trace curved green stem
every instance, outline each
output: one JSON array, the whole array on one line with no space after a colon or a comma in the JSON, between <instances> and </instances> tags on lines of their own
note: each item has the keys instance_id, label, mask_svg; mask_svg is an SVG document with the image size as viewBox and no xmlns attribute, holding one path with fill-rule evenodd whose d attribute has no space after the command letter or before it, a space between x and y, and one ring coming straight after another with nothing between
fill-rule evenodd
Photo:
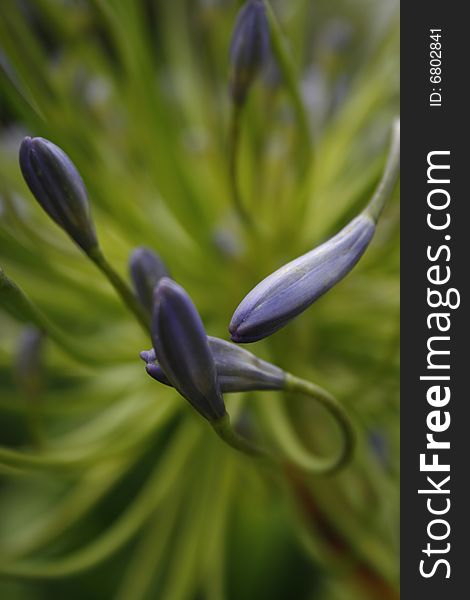
<instances>
[{"instance_id":1,"label":"curved green stem","mask_svg":"<svg viewBox=\"0 0 470 600\"><path fill-rule=\"evenodd\" d=\"M394 188L398 176L400 165L400 122L397 118L393 125L391 142L387 160L382 177L378 185L370 202L363 213L369 215L376 223L380 215L386 202Z\"/></svg>"},{"instance_id":2,"label":"curved green stem","mask_svg":"<svg viewBox=\"0 0 470 600\"><path fill-rule=\"evenodd\" d=\"M302 446L295 436L287 421L275 408L272 404L261 404L267 422L271 423L277 441L286 453L289 460L306 471L317 474L330 474L336 472L351 460L356 443L356 433L352 423L344 407L328 392L315 384L297 377L289 373L285 373L283 389L287 391L304 394L317 401L327 410L337 423L342 435L342 448L336 456L326 458L321 456L317 456ZM251 457L266 458L275 463L279 463L279 458L272 453L256 445L242 436L231 426L230 418L227 413L223 418L211 424L215 431L226 443L241 452Z\"/></svg>"},{"instance_id":3,"label":"curved green stem","mask_svg":"<svg viewBox=\"0 0 470 600\"><path fill-rule=\"evenodd\" d=\"M133 427L125 437L121 435L112 444L107 443L104 448L95 444L82 448L68 449L60 448L53 452L49 451L34 454L6 448L0 446L0 466L15 467L26 470L44 469L51 470L68 471L72 468L85 468L100 461L128 453L145 442L162 423L173 414L174 404L169 403L157 409L153 407L144 418L140 419L140 427Z\"/></svg>"},{"instance_id":4,"label":"curved green stem","mask_svg":"<svg viewBox=\"0 0 470 600\"><path fill-rule=\"evenodd\" d=\"M252 227L253 223L251 217L244 207L241 195L238 179L238 160L240 144L241 122L241 118L243 107L233 103L232 110L230 127L229 148L229 178L233 205L242 222L248 227Z\"/></svg>"},{"instance_id":5,"label":"curved green stem","mask_svg":"<svg viewBox=\"0 0 470 600\"><path fill-rule=\"evenodd\" d=\"M212 423L211 424L214 430L222 440L235 449L251 457L265 458L269 456L268 452L258 447L236 432L236 431L232 426L230 422L230 416L227 414L219 420Z\"/></svg>"},{"instance_id":6,"label":"curved green stem","mask_svg":"<svg viewBox=\"0 0 470 600\"><path fill-rule=\"evenodd\" d=\"M147 335L149 334L150 322L149 316L137 299L128 285L113 268L106 259L101 249L97 246L90 251L87 255L105 276L122 300L125 305L134 315L144 331Z\"/></svg>"},{"instance_id":7,"label":"curved green stem","mask_svg":"<svg viewBox=\"0 0 470 600\"><path fill-rule=\"evenodd\" d=\"M289 445L289 452L296 463L310 471L317 473L333 473L346 465L352 458L356 444L356 433L353 425L346 411L340 403L328 392L319 386L315 384L295 376L287 372L285 382L285 389L289 391L302 393L312 398L321 404L331 415L337 423L341 431L343 439L343 445L340 453L335 457L328 459L321 457L317 457L301 448L298 444Z\"/></svg>"},{"instance_id":8,"label":"curved green stem","mask_svg":"<svg viewBox=\"0 0 470 600\"><path fill-rule=\"evenodd\" d=\"M44 314L26 295L21 288L6 275L4 271L0 267L0 306L14 318L21 322L34 325L39 331L45 334L59 346L63 350L73 358L81 363L94 365L96 361L96 357L92 356L89 351L82 350L76 342L70 340L53 324L49 320Z\"/></svg>"},{"instance_id":9,"label":"curved green stem","mask_svg":"<svg viewBox=\"0 0 470 600\"><path fill-rule=\"evenodd\" d=\"M55 560L42 561L0 562L0 571L2 575L27 578L64 578L85 571L106 559L134 537L175 485L181 482L180 474L189 456L197 438L195 430L188 432L184 430L176 443L172 446L172 450L163 465L158 464L150 479L133 503L117 521L107 531L84 548L68 556Z\"/></svg>"},{"instance_id":10,"label":"curved green stem","mask_svg":"<svg viewBox=\"0 0 470 600\"><path fill-rule=\"evenodd\" d=\"M124 459L117 461L113 464L98 465L90 469L78 482L74 488L60 503L54 504L50 510L24 529L15 531L14 545L8 552L9 560L22 558L39 550L61 536L72 526L89 513L104 496L111 493L115 484L132 463L128 456Z\"/></svg>"}]
</instances>

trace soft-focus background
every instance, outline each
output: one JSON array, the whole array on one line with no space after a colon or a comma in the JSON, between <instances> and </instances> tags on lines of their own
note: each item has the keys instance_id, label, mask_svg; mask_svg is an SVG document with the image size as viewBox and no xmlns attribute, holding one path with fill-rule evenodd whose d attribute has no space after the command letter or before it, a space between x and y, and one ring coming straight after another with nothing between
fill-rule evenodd
<instances>
[{"instance_id":1,"label":"soft-focus background","mask_svg":"<svg viewBox=\"0 0 470 600\"><path fill-rule=\"evenodd\" d=\"M364 207L379 178L398 101L398 0L298 0L271 2L286 39L310 124L314 152L306 156L304 138L280 69L273 60L251 90L242 121L240 180L245 205L257 227L246 231L232 208L227 165L230 104L227 91L229 40L241 2L222 0L5 0L0 3L0 265L88 360L76 360L45 338L35 366L24 360L25 326L0 311L0 452L22 453L26 464L0 461L0 598L7 600L138 600L143 599L186 600L385 600L398 597L398 269L398 195L388 202L371 246L353 272L294 322L250 350L290 371L325 386L348 408L361 438L353 464L334 477L316 477L295 466L279 474L268 473L221 443L207 424L174 392L147 377L137 354L151 345L98 271L42 211L22 181L16 157L24 135L42 135L62 147L76 164L86 183L101 244L112 265L126 278L128 254L135 246L146 245L157 251L196 303L209 334L224 337L233 311L252 286L273 270L324 240ZM268 392L227 396L229 412L275 447L278 428L287 423L304 446L335 451L336 431L328 416L310 401Z\"/></svg>"}]
</instances>

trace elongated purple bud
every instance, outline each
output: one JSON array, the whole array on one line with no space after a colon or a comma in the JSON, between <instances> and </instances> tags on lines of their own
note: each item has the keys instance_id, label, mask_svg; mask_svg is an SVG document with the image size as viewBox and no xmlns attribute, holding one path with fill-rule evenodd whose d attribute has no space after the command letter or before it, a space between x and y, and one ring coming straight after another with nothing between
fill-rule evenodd
<instances>
[{"instance_id":1,"label":"elongated purple bud","mask_svg":"<svg viewBox=\"0 0 470 600\"><path fill-rule=\"evenodd\" d=\"M259 390L276 390L283 389L285 380L285 373L279 368L259 358L237 345L219 338L208 336L209 345L215 362L219 383L223 393ZM146 370L149 375L158 381L166 385L171 385L160 365L156 363L157 358L154 349L140 353L141 358L146 362Z\"/></svg>"},{"instance_id":2,"label":"elongated purple bud","mask_svg":"<svg viewBox=\"0 0 470 600\"><path fill-rule=\"evenodd\" d=\"M240 11L237 20L234 30L230 50L230 91L233 102L237 105L241 105L245 102L246 96L250 87L265 61L269 55L269 28L263 0L249 0Z\"/></svg>"},{"instance_id":3,"label":"elongated purple bud","mask_svg":"<svg viewBox=\"0 0 470 600\"><path fill-rule=\"evenodd\" d=\"M129 261L129 270L135 292L141 304L145 308L151 313L153 306L153 292L155 287L162 278L169 276L168 270L163 262L157 254L151 250L145 247L137 247L131 254Z\"/></svg>"},{"instance_id":4,"label":"elongated purple bud","mask_svg":"<svg viewBox=\"0 0 470 600\"><path fill-rule=\"evenodd\" d=\"M232 340L239 343L252 342L262 339L277 331L302 312L349 273L365 251L375 231L375 224L372 218L365 214L360 214L336 235L320 246L282 267L259 283L242 301L234 313L229 328Z\"/></svg>"},{"instance_id":5,"label":"elongated purple bud","mask_svg":"<svg viewBox=\"0 0 470 600\"><path fill-rule=\"evenodd\" d=\"M92 222L86 188L78 171L67 155L57 146L48 140L38 137L34 138L26 137L21 144L19 156L20 167L25 180L36 199L48 215L87 253L98 245L93 222Z\"/></svg>"},{"instance_id":6,"label":"elongated purple bud","mask_svg":"<svg viewBox=\"0 0 470 600\"><path fill-rule=\"evenodd\" d=\"M155 289L151 336L157 359L168 379L173 386L200 414L213 423L225 417L226 412L214 362L202 321L192 301L184 289L169 278L163 277Z\"/></svg>"}]
</instances>

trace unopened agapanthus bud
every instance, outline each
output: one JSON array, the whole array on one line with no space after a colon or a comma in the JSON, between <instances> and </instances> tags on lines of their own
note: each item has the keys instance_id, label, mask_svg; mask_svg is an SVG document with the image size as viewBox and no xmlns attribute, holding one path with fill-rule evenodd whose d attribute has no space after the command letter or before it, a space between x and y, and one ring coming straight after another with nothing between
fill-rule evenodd
<instances>
[{"instance_id":1,"label":"unopened agapanthus bud","mask_svg":"<svg viewBox=\"0 0 470 600\"><path fill-rule=\"evenodd\" d=\"M34 138L26 137L22 142L19 155L20 167L24 178L35 198L51 218L87 253L98 245L85 186L79 172L69 158L59 147L47 140L39 137Z\"/></svg>"},{"instance_id":2,"label":"unopened agapanthus bud","mask_svg":"<svg viewBox=\"0 0 470 600\"><path fill-rule=\"evenodd\" d=\"M263 0L248 0L239 13L233 34L230 50L230 91L233 102L237 105L242 105L245 101L248 90L269 54L269 28Z\"/></svg>"},{"instance_id":3,"label":"unopened agapanthus bud","mask_svg":"<svg viewBox=\"0 0 470 600\"><path fill-rule=\"evenodd\" d=\"M353 220L336 235L315 249L280 268L257 285L242 301L233 315L229 329L233 341L241 343L257 341L275 332L303 311L344 277L356 264L366 249L375 231L375 224L372 218L365 214L361 214Z\"/></svg>"},{"instance_id":4,"label":"unopened agapanthus bud","mask_svg":"<svg viewBox=\"0 0 470 600\"><path fill-rule=\"evenodd\" d=\"M163 262L157 254L148 248L142 247L137 247L131 254L129 260L129 270L135 292L142 306L151 312L153 305L153 290L162 277L169 276L167 269Z\"/></svg>"},{"instance_id":5,"label":"unopened agapanthus bud","mask_svg":"<svg viewBox=\"0 0 470 600\"><path fill-rule=\"evenodd\" d=\"M226 412L214 361L201 319L192 301L184 289L169 278L163 277L155 289L151 336L157 359L169 381L176 389L200 414L213 423L225 417Z\"/></svg>"},{"instance_id":6,"label":"unopened agapanthus bud","mask_svg":"<svg viewBox=\"0 0 470 600\"><path fill-rule=\"evenodd\" d=\"M285 381L285 373L279 368L257 357L241 347L222 339L209 336L208 339L216 367L219 383L223 393L237 392L255 390L278 390L283 388ZM154 349L140 353L141 358L146 362L146 370L149 375L158 381L167 385L171 385L162 368L157 362Z\"/></svg>"}]
</instances>

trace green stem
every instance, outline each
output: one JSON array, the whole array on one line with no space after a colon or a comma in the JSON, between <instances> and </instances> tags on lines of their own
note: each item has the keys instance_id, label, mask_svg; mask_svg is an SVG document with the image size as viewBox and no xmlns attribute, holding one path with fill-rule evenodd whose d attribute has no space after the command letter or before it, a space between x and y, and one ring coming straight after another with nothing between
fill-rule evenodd
<instances>
[{"instance_id":1,"label":"green stem","mask_svg":"<svg viewBox=\"0 0 470 600\"><path fill-rule=\"evenodd\" d=\"M40 403L41 402L39 397L30 397L26 398L26 411L27 423L31 441L31 443L35 450L41 451L45 444L45 439L42 424L42 417Z\"/></svg>"},{"instance_id":2,"label":"green stem","mask_svg":"<svg viewBox=\"0 0 470 600\"><path fill-rule=\"evenodd\" d=\"M288 49L286 45L282 31L269 1L265 0L266 11L270 27L270 34L273 53L280 68L293 105L297 121L299 134L302 144L301 148L302 160L302 167L309 164L312 152L312 142L310 132L310 125L298 85L298 77Z\"/></svg>"},{"instance_id":3,"label":"green stem","mask_svg":"<svg viewBox=\"0 0 470 600\"><path fill-rule=\"evenodd\" d=\"M265 450L261 449L239 434L236 431L232 426L230 422L230 416L227 414L219 420L211 423L214 430L222 440L235 449L251 457L265 458L270 455Z\"/></svg>"},{"instance_id":4,"label":"green stem","mask_svg":"<svg viewBox=\"0 0 470 600\"><path fill-rule=\"evenodd\" d=\"M321 387L286 372L284 382L284 390L304 394L322 404L335 420L341 432L343 440L341 451L336 456L329 458L318 456L307 450L298 442L282 415L278 414L272 405L261 405L267 421L272 424L278 442L285 450L289 459L302 468L312 473L319 474L330 474L340 469L351 460L356 443L356 434L351 421L345 409L334 397ZM223 418L211 424L215 431L228 445L251 457L266 458L275 463L279 463L279 457L257 446L236 432L230 423L230 418L227 413Z\"/></svg>"},{"instance_id":5,"label":"green stem","mask_svg":"<svg viewBox=\"0 0 470 600\"><path fill-rule=\"evenodd\" d=\"M387 160L382 177L378 185L370 202L363 213L368 215L376 222L377 222L386 202L394 188L398 176L400 165L400 122L397 118L393 125L390 147Z\"/></svg>"},{"instance_id":6,"label":"green stem","mask_svg":"<svg viewBox=\"0 0 470 600\"><path fill-rule=\"evenodd\" d=\"M148 335L150 326L149 317L148 315L137 299L128 285L113 268L108 262L98 245L87 254L94 263L105 276L113 287L122 300L125 305L134 315L146 334Z\"/></svg>"},{"instance_id":7,"label":"green stem","mask_svg":"<svg viewBox=\"0 0 470 600\"><path fill-rule=\"evenodd\" d=\"M96 357L91 356L89 351L82 350L75 341L71 341L54 325L49 320L42 312L26 295L17 284L7 277L3 270L0 267L0 306L13 317L21 322L34 325L37 329L45 334L67 353L75 359L82 363L95 365Z\"/></svg>"},{"instance_id":8,"label":"green stem","mask_svg":"<svg viewBox=\"0 0 470 600\"><path fill-rule=\"evenodd\" d=\"M286 374L285 387L286 391L298 392L306 395L323 405L328 412L332 415L341 430L343 438L343 445L339 454L335 457L328 459L321 457L317 457L301 448L297 445L289 445L290 453L295 462L301 466L315 473L330 474L337 471L350 461L352 457L356 443L356 434L351 421L347 413L341 404L330 394L322 388L308 381L299 378L290 374Z\"/></svg>"},{"instance_id":9,"label":"green stem","mask_svg":"<svg viewBox=\"0 0 470 600\"><path fill-rule=\"evenodd\" d=\"M240 144L242 106L233 104L231 118L229 144L229 176L232 200L234 207L242 222L247 226L251 228L253 224L251 217L244 207L241 195L238 179L238 160Z\"/></svg>"}]
</instances>

